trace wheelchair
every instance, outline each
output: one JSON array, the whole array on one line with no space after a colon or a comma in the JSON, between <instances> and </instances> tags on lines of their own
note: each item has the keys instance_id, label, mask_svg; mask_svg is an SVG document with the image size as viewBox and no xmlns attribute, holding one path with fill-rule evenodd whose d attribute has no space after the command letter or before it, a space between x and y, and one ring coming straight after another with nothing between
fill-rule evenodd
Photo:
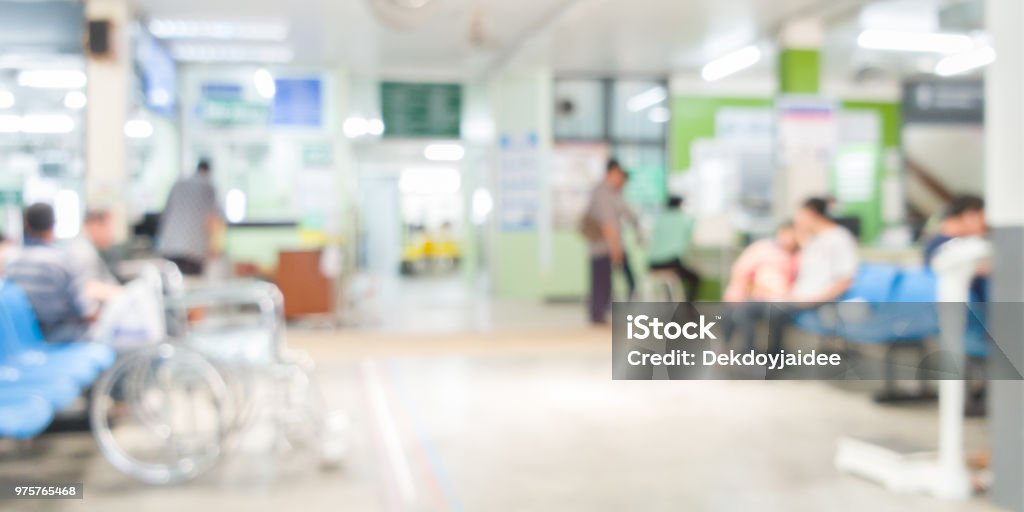
<instances>
[{"instance_id":1,"label":"wheelchair","mask_svg":"<svg viewBox=\"0 0 1024 512\"><path fill-rule=\"evenodd\" d=\"M145 274L158 277L166 311L167 339L159 344L140 347L122 353L115 364L101 376L93 388L90 415L92 430L102 454L116 469L147 484L173 484L192 480L211 470L254 429L270 430L268 437L276 455L303 455L310 459L322 456L327 421L323 397L314 376L312 360L304 353L287 348L281 291L271 283L251 281L232 282L185 292L180 273L170 262L151 262L140 267Z\"/></svg>"}]
</instances>

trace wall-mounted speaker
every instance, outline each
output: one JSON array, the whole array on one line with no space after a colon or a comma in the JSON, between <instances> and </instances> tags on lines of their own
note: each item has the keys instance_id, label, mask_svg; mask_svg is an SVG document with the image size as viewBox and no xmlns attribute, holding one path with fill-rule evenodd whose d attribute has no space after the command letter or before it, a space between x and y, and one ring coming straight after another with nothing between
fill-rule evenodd
<instances>
[{"instance_id":1,"label":"wall-mounted speaker","mask_svg":"<svg viewBox=\"0 0 1024 512\"><path fill-rule=\"evenodd\" d=\"M104 57L109 56L112 50L112 36L113 24L108 20L89 20L87 34L87 50L90 55L96 57Z\"/></svg>"}]
</instances>

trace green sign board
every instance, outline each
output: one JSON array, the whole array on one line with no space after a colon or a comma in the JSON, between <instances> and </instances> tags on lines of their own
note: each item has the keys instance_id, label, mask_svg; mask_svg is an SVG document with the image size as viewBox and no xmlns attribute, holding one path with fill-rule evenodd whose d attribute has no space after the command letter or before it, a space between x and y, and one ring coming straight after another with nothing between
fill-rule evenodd
<instances>
[{"instance_id":1,"label":"green sign board","mask_svg":"<svg viewBox=\"0 0 1024 512\"><path fill-rule=\"evenodd\" d=\"M23 200L22 192L20 190L0 189L0 205L22 206Z\"/></svg>"},{"instance_id":2,"label":"green sign board","mask_svg":"<svg viewBox=\"0 0 1024 512\"><path fill-rule=\"evenodd\" d=\"M462 89L460 84L381 82L381 105L382 117L385 127L384 137L413 138L459 138L461 117Z\"/></svg>"},{"instance_id":3,"label":"green sign board","mask_svg":"<svg viewBox=\"0 0 1024 512\"><path fill-rule=\"evenodd\" d=\"M265 103L253 102L230 99L204 99L200 105L200 115L205 123L220 125L252 125L267 124L269 117L269 106Z\"/></svg>"}]
</instances>

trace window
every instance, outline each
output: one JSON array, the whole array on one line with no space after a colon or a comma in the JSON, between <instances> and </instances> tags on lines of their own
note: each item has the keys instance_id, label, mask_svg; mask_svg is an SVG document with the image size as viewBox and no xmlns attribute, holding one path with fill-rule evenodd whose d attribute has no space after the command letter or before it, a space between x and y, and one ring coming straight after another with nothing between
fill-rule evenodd
<instances>
[{"instance_id":1,"label":"window","mask_svg":"<svg viewBox=\"0 0 1024 512\"><path fill-rule=\"evenodd\" d=\"M640 207L655 207L662 204L667 194L666 182L667 162L667 123L670 117L669 94L666 82L661 80L571 79L557 79L554 88L554 133L557 144L600 143L607 147L611 156L618 159L631 175L624 194L629 201Z\"/></svg>"}]
</instances>

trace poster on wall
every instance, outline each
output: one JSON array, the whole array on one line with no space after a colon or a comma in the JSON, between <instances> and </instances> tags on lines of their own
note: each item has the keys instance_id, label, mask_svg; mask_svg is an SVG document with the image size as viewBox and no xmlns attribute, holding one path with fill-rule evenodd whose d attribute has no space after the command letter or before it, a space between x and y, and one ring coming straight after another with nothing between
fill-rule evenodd
<instances>
[{"instance_id":1,"label":"poster on wall","mask_svg":"<svg viewBox=\"0 0 1024 512\"><path fill-rule=\"evenodd\" d=\"M823 98L794 96L780 98L776 104L777 125L776 140L778 171L776 182L776 216L789 217L807 197L829 194L829 174L835 153L838 139L837 102Z\"/></svg>"},{"instance_id":2,"label":"poster on wall","mask_svg":"<svg viewBox=\"0 0 1024 512\"><path fill-rule=\"evenodd\" d=\"M541 175L542 160L537 135L532 132L522 136L503 134L500 138L500 150L498 172L498 189L500 193L498 219L502 231L520 231L533 230L537 228L540 213Z\"/></svg>"},{"instance_id":3,"label":"poster on wall","mask_svg":"<svg viewBox=\"0 0 1024 512\"><path fill-rule=\"evenodd\" d=\"M586 209L592 189L601 180L608 157L608 147L603 144L560 144L554 148L549 184L553 228L557 231L575 231Z\"/></svg>"}]
</instances>

